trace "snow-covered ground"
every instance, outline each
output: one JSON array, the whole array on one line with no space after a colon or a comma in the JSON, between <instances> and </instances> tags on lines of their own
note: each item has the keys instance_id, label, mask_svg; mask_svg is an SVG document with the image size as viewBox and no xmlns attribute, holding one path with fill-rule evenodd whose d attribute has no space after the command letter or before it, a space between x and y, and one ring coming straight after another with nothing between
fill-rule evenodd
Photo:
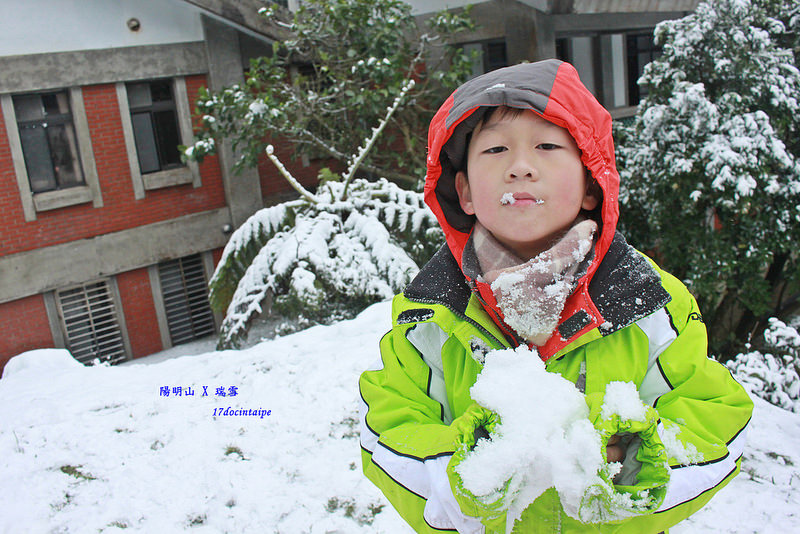
<instances>
[{"instance_id":1,"label":"snow-covered ground","mask_svg":"<svg viewBox=\"0 0 800 534\"><path fill-rule=\"evenodd\" d=\"M37 351L11 360L0 383L0 533L154 532L399 533L411 532L376 489L361 475L358 438L357 381L359 373L377 358L377 342L389 325L390 305L384 302L368 308L356 319L300 332L239 351L213 352L211 342L202 342L116 367L82 367L58 351ZM757 400L743 472L702 511L670 531L677 534L794 532L800 524L800 416ZM218 415L226 409L252 411L258 415ZM217 396L217 388L224 388L226 396ZM195 395L184 395L189 386Z\"/></svg>"}]
</instances>

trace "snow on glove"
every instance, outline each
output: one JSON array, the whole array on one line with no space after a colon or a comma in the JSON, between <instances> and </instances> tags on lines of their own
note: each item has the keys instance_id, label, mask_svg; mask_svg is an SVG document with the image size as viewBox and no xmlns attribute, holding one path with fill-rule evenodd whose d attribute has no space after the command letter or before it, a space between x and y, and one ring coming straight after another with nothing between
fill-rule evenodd
<instances>
[{"instance_id":1,"label":"snow on glove","mask_svg":"<svg viewBox=\"0 0 800 534\"><path fill-rule=\"evenodd\" d=\"M630 473L625 477L632 483L614 484L614 477L622 467L619 463L605 464L598 474L600 480L585 491L577 512L577 520L593 523L614 521L637 515L651 513L658 509L666 494L669 472L666 450L657 432L659 416L655 409L642 403L633 384L625 382L611 382L607 387L605 394L595 393L585 396L590 410L589 418L601 437L601 453L606 461L606 446L613 435L632 436L631 448L639 444L633 461L634 451L628 451L631 462L639 466L638 473Z\"/></svg>"},{"instance_id":2,"label":"snow on glove","mask_svg":"<svg viewBox=\"0 0 800 534\"><path fill-rule=\"evenodd\" d=\"M474 402L465 412L452 423L457 431L455 451L447 467L447 473L454 496L464 514L478 518L487 528L487 532L505 532L505 523L508 506L505 502L506 492L508 484L503 488L488 495L476 496L464 487L461 475L456 471L456 467L460 464L474 447L478 438L493 432L498 423L497 415Z\"/></svg>"}]
</instances>

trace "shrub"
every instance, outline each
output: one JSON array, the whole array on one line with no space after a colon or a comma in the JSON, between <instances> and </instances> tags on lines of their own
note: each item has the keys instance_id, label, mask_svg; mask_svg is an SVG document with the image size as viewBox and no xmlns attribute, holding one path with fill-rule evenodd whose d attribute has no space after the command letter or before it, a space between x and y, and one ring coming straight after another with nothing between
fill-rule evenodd
<instances>
[{"instance_id":1,"label":"shrub","mask_svg":"<svg viewBox=\"0 0 800 534\"><path fill-rule=\"evenodd\" d=\"M625 230L633 245L656 254L658 262L685 282L698 300L710 333L712 351L724 360L742 349L743 340L762 331L769 316L786 317L798 312L800 276L796 244L800 239L800 75L797 56L800 52L800 7L795 0L711 0L701 3L693 15L659 24L654 35L663 48L663 56L649 64L639 82L647 93L630 128L622 128L618 163L622 177L621 208Z\"/></svg>"},{"instance_id":2,"label":"shrub","mask_svg":"<svg viewBox=\"0 0 800 534\"><path fill-rule=\"evenodd\" d=\"M344 185L342 181L327 181L317 191L318 204L303 198L260 210L244 223L231 237L210 283L212 307L218 311L227 311L220 336L220 348L238 346L245 337L251 319L265 311L297 320L302 324L327 323L354 315L370 304L390 297L402 289L443 242L443 236L433 216L423 203L421 193L405 190L384 179L372 182L357 178L351 183L347 200L338 200Z\"/></svg>"},{"instance_id":3,"label":"shrub","mask_svg":"<svg viewBox=\"0 0 800 534\"><path fill-rule=\"evenodd\" d=\"M738 354L735 358L727 363L728 368L735 374L740 381L747 385L752 393L775 405L800 414L800 358L800 335L794 327L790 326L775 318L771 318L767 329L764 334L767 353L756 350Z\"/></svg>"}]
</instances>

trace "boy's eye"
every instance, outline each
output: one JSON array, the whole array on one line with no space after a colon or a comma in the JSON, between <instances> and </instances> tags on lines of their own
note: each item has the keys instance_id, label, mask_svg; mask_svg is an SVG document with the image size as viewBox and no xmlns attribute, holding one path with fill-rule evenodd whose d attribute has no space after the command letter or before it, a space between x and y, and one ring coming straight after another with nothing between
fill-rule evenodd
<instances>
[{"instance_id":1,"label":"boy's eye","mask_svg":"<svg viewBox=\"0 0 800 534\"><path fill-rule=\"evenodd\" d=\"M506 150L507 150L507 148L503 146L497 146L489 148L484 152L490 154L495 154L500 153Z\"/></svg>"},{"instance_id":2,"label":"boy's eye","mask_svg":"<svg viewBox=\"0 0 800 534\"><path fill-rule=\"evenodd\" d=\"M545 150L554 150L561 147L559 145L552 143L542 143L537 146L537 148Z\"/></svg>"}]
</instances>

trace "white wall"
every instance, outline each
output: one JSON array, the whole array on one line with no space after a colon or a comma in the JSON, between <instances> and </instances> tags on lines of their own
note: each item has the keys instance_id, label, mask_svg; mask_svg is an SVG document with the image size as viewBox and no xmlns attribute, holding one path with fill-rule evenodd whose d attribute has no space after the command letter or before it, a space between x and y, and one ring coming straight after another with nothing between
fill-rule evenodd
<instances>
[{"instance_id":1,"label":"white wall","mask_svg":"<svg viewBox=\"0 0 800 534\"><path fill-rule=\"evenodd\" d=\"M415 15L441 11L445 9L461 7L472 4L482 3L489 0L405 0L405 2L412 6L412 11Z\"/></svg>"},{"instance_id":2,"label":"white wall","mask_svg":"<svg viewBox=\"0 0 800 534\"><path fill-rule=\"evenodd\" d=\"M197 41L202 40L203 36L199 11L181 0L0 0L0 56L146 45ZM139 19L142 28L137 32L128 30L127 21L132 18Z\"/></svg>"}]
</instances>

